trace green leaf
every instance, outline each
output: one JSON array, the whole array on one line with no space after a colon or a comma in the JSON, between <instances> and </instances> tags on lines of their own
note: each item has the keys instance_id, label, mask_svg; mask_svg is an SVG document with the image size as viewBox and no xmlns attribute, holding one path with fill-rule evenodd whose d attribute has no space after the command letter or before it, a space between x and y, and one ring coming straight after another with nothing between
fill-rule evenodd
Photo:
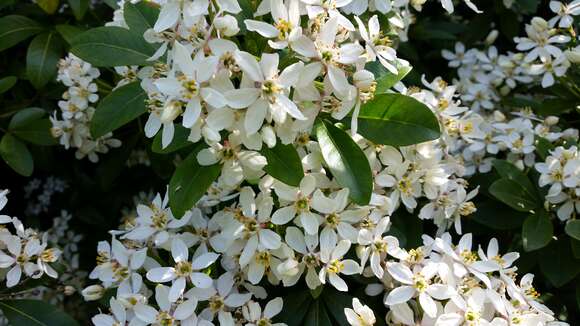
<instances>
[{"instance_id":1,"label":"green leaf","mask_svg":"<svg viewBox=\"0 0 580 326\"><path fill-rule=\"evenodd\" d=\"M162 149L162 133L160 132L155 135L152 145L152 150L154 153L165 154L177 151L188 146L193 145L193 143L188 140L191 130L186 128L179 124L175 124L175 128L173 140L171 142L166 148Z\"/></svg>"},{"instance_id":2,"label":"green leaf","mask_svg":"<svg viewBox=\"0 0 580 326\"><path fill-rule=\"evenodd\" d=\"M556 287L561 287L575 278L580 272L580 260L574 259L569 241L565 238L561 238L556 241L552 241L550 245L541 251L539 261L541 270L545 277Z\"/></svg>"},{"instance_id":3,"label":"green leaf","mask_svg":"<svg viewBox=\"0 0 580 326\"><path fill-rule=\"evenodd\" d=\"M527 214L509 209L509 207L495 200L489 199L483 199L476 203L477 210L471 217L478 223L489 228L499 230L511 230L520 227L525 220Z\"/></svg>"},{"instance_id":4,"label":"green leaf","mask_svg":"<svg viewBox=\"0 0 580 326\"><path fill-rule=\"evenodd\" d=\"M47 112L40 108L26 108L16 113L12 118L8 127L11 133L21 139L37 145L45 145L43 146L54 145L57 143L50 133L51 124L49 120L43 118Z\"/></svg>"},{"instance_id":5,"label":"green leaf","mask_svg":"<svg viewBox=\"0 0 580 326\"><path fill-rule=\"evenodd\" d=\"M537 198L539 201L539 196L535 188L532 183L527 176L514 165L508 161L502 160L494 159L492 163L494 167L498 173L502 178L507 179L514 181L524 188L527 194L531 198Z\"/></svg>"},{"instance_id":6,"label":"green leaf","mask_svg":"<svg viewBox=\"0 0 580 326\"><path fill-rule=\"evenodd\" d=\"M540 157L542 161L545 161L546 157L550 155L550 151L554 149L555 148L553 144L551 142L544 138L539 136L536 136L535 143L536 152Z\"/></svg>"},{"instance_id":7,"label":"green leaf","mask_svg":"<svg viewBox=\"0 0 580 326\"><path fill-rule=\"evenodd\" d=\"M529 216L525 221L523 225L522 232L523 246L526 251L533 251L545 247L551 240L553 236L553 226L547 214L544 210L540 210L534 214Z\"/></svg>"},{"instance_id":8,"label":"green leaf","mask_svg":"<svg viewBox=\"0 0 580 326\"><path fill-rule=\"evenodd\" d=\"M122 126L135 119L147 111L145 101L147 98L146 93L141 87L139 82L136 81L131 83L121 86L105 97L99 104L92 119L90 128L92 137L97 138L117 129Z\"/></svg>"},{"instance_id":9,"label":"green leaf","mask_svg":"<svg viewBox=\"0 0 580 326\"><path fill-rule=\"evenodd\" d=\"M346 132L338 128L328 121L323 120L318 123L316 127L316 135L321 148L322 155L332 174L341 186L349 188L351 198L360 205L366 205L370 200L373 187L372 175L369 163L365 155L359 147Z\"/></svg>"},{"instance_id":10,"label":"green leaf","mask_svg":"<svg viewBox=\"0 0 580 326\"><path fill-rule=\"evenodd\" d=\"M77 20L81 20L83 18L89 7L89 0L68 0L68 2L72 10L74 15Z\"/></svg>"},{"instance_id":11,"label":"green leaf","mask_svg":"<svg viewBox=\"0 0 580 326\"><path fill-rule=\"evenodd\" d=\"M315 300L310 306L309 310L304 321L304 326L331 326L333 325L323 304L320 300Z\"/></svg>"},{"instance_id":12,"label":"green leaf","mask_svg":"<svg viewBox=\"0 0 580 326\"><path fill-rule=\"evenodd\" d=\"M142 36L144 32L148 29L152 28L157 20L159 13L159 8L156 4L149 2L141 2L134 4L126 1L124 9L124 17L126 22L129 27L131 32L138 34Z\"/></svg>"},{"instance_id":13,"label":"green leaf","mask_svg":"<svg viewBox=\"0 0 580 326\"><path fill-rule=\"evenodd\" d=\"M209 166L201 166L197 160L197 154L202 146L200 145L183 161L182 161L176 169L170 181L169 188L169 204L173 213L177 217L181 217L187 211L191 209L206 192L211 185L217 178L221 171L221 164L216 164Z\"/></svg>"},{"instance_id":14,"label":"green leaf","mask_svg":"<svg viewBox=\"0 0 580 326\"><path fill-rule=\"evenodd\" d=\"M59 6L60 2L60 0L36 0L37 5L44 11L48 14L51 15L55 13Z\"/></svg>"},{"instance_id":15,"label":"green leaf","mask_svg":"<svg viewBox=\"0 0 580 326\"><path fill-rule=\"evenodd\" d=\"M396 74L394 74L388 70L377 61L369 64L367 69L372 72L375 76L377 85L376 86L375 94L383 94L390 90L395 84L403 79L412 69L408 62L401 60L395 66L399 72Z\"/></svg>"},{"instance_id":16,"label":"green leaf","mask_svg":"<svg viewBox=\"0 0 580 326\"><path fill-rule=\"evenodd\" d=\"M330 317L333 319L333 325L347 326L351 325L348 322L344 313L344 308L351 308L352 302L353 297L347 293L341 292L329 287L327 287L322 295L322 299Z\"/></svg>"},{"instance_id":17,"label":"green leaf","mask_svg":"<svg viewBox=\"0 0 580 326\"><path fill-rule=\"evenodd\" d=\"M84 30L76 26L67 25L63 24L59 24L61 25L56 25L55 28L57 31L65 41L69 44L71 44L75 37L84 32Z\"/></svg>"},{"instance_id":18,"label":"green leaf","mask_svg":"<svg viewBox=\"0 0 580 326\"><path fill-rule=\"evenodd\" d=\"M72 45L71 52L86 61L98 67L108 67L132 65L145 65L151 63L146 60L152 56L155 51L154 46L144 41L142 37L136 37L134 33L125 28L112 26L105 26L92 29L84 32L75 38Z\"/></svg>"},{"instance_id":19,"label":"green leaf","mask_svg":"<svg viewBox=\"0 0 580 326\"><path fill-rule=\"evenodd\" d=\"M12 88L16 83L18 79L16 76L6 76L8 77L1 78L0 81L0 94L4 93Z\"/></svg>"},{"instance_id":20,"label":"green leaf","mask_svg":"<svg viewBox=\"0 0 580 326\"><path fill-rule=\"evenodd\" d=\"M11 120L9 125L9 129L17 128L26 124L32 121L41 119L46 113L46 111L40 108L30 107L32 108L26 108L19 111L13 116Z\"/></svg>"},{"instance_id":21,"label":"green leaf","mask_svg":"<svg viewBox=\"0 0 580 326\"><path fill-rule=\"evenodd\" d=\"M411 97L399 94L378 94L373 99L362 106L358 118L358 133L375 143L396 146L406 146L436 139L440 137L440 131L438 121L436 117L427 106Z\"/></svg>"},{"instance_id":22,"label":"green leaf","mask_svg":"<svg viewBox=\"0 0 580 326\"><path fill-rule=\"evenodd\" d=\"M33 158L25 144L12 135L10 134L5 134L0 142L0 155L11 168L18 173L24 176L31 176L33 169Z\"/></svg>"},{"instance_id":23,"label":"green leaf","mask_svg":"<svg viewBox=\"0 0 580 326\"><path fill-rule=\"evenodd\" d=\"M0 18L0 51L7 49L32 36L42 31L43 27L36 22L26 17L17 15L11 15Z\"/></svg>"},{"instance_id":24,"label":"green leaf","mask_svg":"<svg viewBox=\"0 0 580 326\"><path fill-rule=\"evenodd\" d=\"M295 148L292 144L285 145L278 141L275 147L269 148L266 146L262 146L261 154L266 157L268 164L264 167L265 172L278 180L295 187L299 186L300 182L304 176L304 172L300 158Z\"/></svg>"},{"instance_id":25,"label":"green leaf","mask_svg":"<svg viewBox=\"0 0 580 326\"><path fill-rule=\"evenodd\" d=\"M2 300L0 303L0 307L11 326L31 326L35 325L52 326L78 326L79 324L67 314L61 311L54 306L46 302L39 300Z\"/></svg>"},{"instance_id":26,"label":"green leaf","mask_svg":"<svg viewBox=\"0 0 580 326\"><path fill-rule=\"evenodd\" d=\"M313 301L312 297L309 290L297 290L299 291L294 290L286 296L285 296L283 301L284 305L283 310L274 318L278 321L286 323L289 326L300 326L304 325L304 320L306 316Z\"/></svg>"},{"instance_id":27,"label":"green leaf","mask_svg":"<svg viewBox=\"0 0 580 326\"><path fill-rule=\"evenodd\" d=\"M26 63L26 73L28 78L34 87L38 89L46 85L47 83L55 78L57 71L57 65L60 58L62 47L62 43L60 37L54 32L49 32L38 35L34 38L30 44L27 52Z\"/></svg>"},{"instance_id":28,"label":"green leaf","mask_svg":"<svg viewBox=\"0 0 580 326\"><path fill-rule=\"evenodd\" d=\"M516 210L524 212L528 212L538 207L541 203L535 197L531 197L521 185L514 180L501 178L503 179L496 180L490 187L489 191L494 197Z\"/></svg>"},{"instance_id":29,"label":"green leaf","mask_svg":"<svg viewBox=\"0 0 580 326\"><path fill-rule=\"evenodd\" d=\"M565 232L571 237L575 239L580 241L580 220L569 220L566 224L565 228Z\"/></svg>"}]
</instances>

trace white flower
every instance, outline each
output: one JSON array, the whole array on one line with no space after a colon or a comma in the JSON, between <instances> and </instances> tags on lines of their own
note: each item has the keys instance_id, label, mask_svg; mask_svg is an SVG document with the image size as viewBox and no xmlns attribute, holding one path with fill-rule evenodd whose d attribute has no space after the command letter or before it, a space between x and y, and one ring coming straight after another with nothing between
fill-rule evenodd
<instances>
[{"instance_id":1,"label":"white flower","mask_svg":"<svg viewBox=\"0 0 580 326\"><path fill-rule=\"evenodd\" d=\"M172 281L172 285L169 291L167 299L170 302L175 302L183 293L185 289L187 281L191 281L196 287L203 288L210 288L213 282L211 278L207 275L199 271L208 267L216 261L219 255L211 252L202 254L197 257L193 257L190 263L188 249L184 242L178 238L174 238L171 245L171 253L175 263L174 267L157 267L152 269L147 272L147 279L153 282L162 283Z\"/></svg>"},{"instance_id":2,"label":"white flower","mask_svg":"<svg viewBox=\"0 0 580 326\"><path fill-rule=\"evenodd\" d=\"M278 297L277 298L270 300L266 305L263 312L259 304L253 301L248 302L243 308L242 311L244 318L249 322L244 325L247 326L286 326L286 323L272 323L271 319L282 311L283 303L282 298Z\"/></svg>"},{"instance_id":3,"label":"white flower","mask_svg":"<svg viewBox=\"0 0 580 326\"><path fill-rule=\"evenodd\" d=\"M335 247L330 250L321 251L320 259L324 265L322 267L319 273L319 278L321 283L325 285L327 277L330 282L337 290L346 292L348 289L346 282L338 274L351 275L360 273L361 268L354 260L348 259L343 260L343 256L347 253L351 245L350 241L341 239Z\"/></svg>"},{"instance_id":4,"label":"white flower","mask_svg":"<svg viewBox=\"0 0 580 326\"><path fill-rule=\"evenodd\" d=\"M194 312L197 304L196 300L189 299L177 304L172 303L167 299L170 295L170 289L167 287L160 284L155 287L155 300L160 309L160 311L144 303L138 303L134 308L135 316L145 325L165 325L169 324L170 325L179 321L184 324L197 319Z\"/></svg>"},{"instance_id":5,"label":"white flower","mask_svg":"<svg viewBox=\"0 0 580 326\"><path fill-rule=\"evenodd\" d=\"M580 14L580 0L575 0L571 2L566 4L559 1L550 1L549 6L552 12L558 15L549 20L549 25L553 27L558 23L558 27L563 28L569 28L573 24L574 20L573 16L576 16Z\"/></svg>"},{"instance_id":6,"label":"white flower","mask_svg":"<svg viewBox=\"0 0 580 326\"><path fill-rule=\"evenodd\" d=\"M353 309L348 308L344 308L344 312L348 321L350 325L355 326L371 326L376 323L376 319L372 310L366 305L362 305L358 298L353 298Z\"/></svg>"}]
</instances>

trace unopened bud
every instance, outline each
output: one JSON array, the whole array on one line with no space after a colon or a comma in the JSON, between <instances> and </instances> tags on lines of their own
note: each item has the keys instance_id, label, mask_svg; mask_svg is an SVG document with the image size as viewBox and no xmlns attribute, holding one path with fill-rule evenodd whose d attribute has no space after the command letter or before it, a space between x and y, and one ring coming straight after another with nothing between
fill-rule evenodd
<instances>
[{"instance_id":1,"label":"unopened bud","mask_svg":"<svg viewBox=\"0 0 580 326\"><path fill-rule=\"evenodd\" d=\"M499 34L498 30L493 29L488 35L485 40L485 43L489 45L493 44L496 40Z\"/></svg>"},{"instance_id":2,"label":"unopened bud","mask_svg":"<svg viewBox=\"0 0 580 326\"><path fill-rule=\"evenodd\" d=\"M98 300L103 297L105 290L101 285L91 285L82 290L82 292L81 292L83 296L85 301L93 301Z\"/></svg>"},{"instance_id":3,"label":"unopened bud","mask_svg":"<svg viewBox=\"0 0 580 326\"><path fill-rule=\"evenodd\" d=\"M171 101L173 102L168 103L164 108L160 119L162 123L168 123L174 121L182 112L182 107L180 103L176 101Z\"/></svg>"},{"instance_id":4,"label":"unopened bud","mask_svg":"<svg viewBox=\"0 0 580 326\"><path fill-rule=\"evenodd\" d=\"M69 296L75 293L76 291L76 290L73 286L67 285L64 287L64 291L63 291L66 296Z\"/></svg>"},{"instance_id":5,"label":"unopened bud","mask_svg":"<svg viewBox=\"0 0 580 326\"><path fill-rule=\"evenodd\" d=\"M358 70L353 76L354 83L357 88L363 91L367 91L371 89L373 87L375 79L373 73L367 70Z\"/></svg>"},{"instance_id":6,"label":"unopened bud","mask_svg":"<svg viewBox=\"0 0 580 326\"><path fill-rule=\"evenodd\" d=\"M545 120L545 124L549 126L551 126L555 125L559 122L559 118L555 116L548 116Z\"/></svg>"},{"instance_id":7,"label":"unopened bud","mask_svg":"<svg viewBox=\"0 0 580 326\"><path fill-rule=\"evenodd\" d=\"M567 50L564 52L567 59L572 63L580 63L580 46L570 50Z\"/></svg>"},{"instance_id":8,"label":"unopened bud","mask_svg":"<svg viewBox=\"0 0 580 326\"><path fill-rule=\"evenodd\" d=\"M500 122L505 121L506 117L505 116L502 112L498 111L494 111L493 113L494 119L495 121Z\"/></svg>"},{"instance_id":9,"label":"unopened bud","mask_svg":"<svg viewBox=\"0 0 580 326\"><path fill-rule=\"evenodd\" d=\"M536 31L543 31L548 29L549 27L548 22L542 18L540 17L534 17L531 22L531 24Z\"/></svg>"},{"instance_id":10,"label":"unopened bud","mask_svg":"<svg viewBox=\"0 0 580 326\"><path fill-rule=\"evenodd\" d=\"M216 28L218 30L225 36L229 37L233 36L239 32L240 31L237 20L233 16L229 15L224 16L216 18L214 21L214 25Z\"/></svg>"}]
</instances>

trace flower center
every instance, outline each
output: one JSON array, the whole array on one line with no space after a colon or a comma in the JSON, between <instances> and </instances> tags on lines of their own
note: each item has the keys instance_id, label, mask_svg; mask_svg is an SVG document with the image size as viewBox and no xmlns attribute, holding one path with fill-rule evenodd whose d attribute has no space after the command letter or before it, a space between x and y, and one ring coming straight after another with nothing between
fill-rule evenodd
<instances>
[{"instance_id":1,"label":"flower center","mask_svg":"<svg viewBox=\"0 0 580 326\"><path fill-rule=\"evenodd\" d=\"M191 263L187 261L180 261L182 262L178 262L175 266L175 272L177 275L182 277L189 276L192 272L193 271Z\"/></svg>"},{"instance_id":2,"label":"flower center","mask_svg":"<svg viewBox=\"0 0 580 326\"><path fill-rule=\"evenodd\" d=\"M344 264L340 261L338 259L334 259L336 260L331 261L328 266L327 269L328 272L331 273L337 274L341 272L344 268Z\"/></svg>"}]
</instances>

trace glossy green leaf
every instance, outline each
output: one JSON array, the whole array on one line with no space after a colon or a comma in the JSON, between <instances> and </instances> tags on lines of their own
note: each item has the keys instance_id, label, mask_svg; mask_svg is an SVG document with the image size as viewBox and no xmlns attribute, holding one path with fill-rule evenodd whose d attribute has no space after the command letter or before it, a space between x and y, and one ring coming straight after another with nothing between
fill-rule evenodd
<instances>
[{"instance_id":1,"label":"glossy green leaf","mask_svg":"<svg viewBox=\"0 0 580 326\"><path fill-rule=\"evenodd\" d=\"M527 251L533 251L545 247L551 240L553 236L553 226L547 213L543 210L540 210L534 214L529 216L525 221L522 228L522 237L524 249Z\"/></svg>"},{"instance_id":2,"label":"glossy green leaf","mask_svg":"<svg viewBox=\"0 0 580 326\"><path fill-rule=\"evenodd\" d=\"M328 121L324 120L318 123L316 127L316 135L321 149L322 155L333 176L341 186L349 188L351 198L360 205L366 205L370 200L373 187L373 182L372 175L369 163L365 155L349 134L338 128Z\"/></svg>"},{"instance_id":3,"label":"glossy green leaf","mask_svg":"<svg viewBox=\"0 0 580 326\"><path fill-rule=\"evenodd\" d=\"M61 24L60 25L56 25L55 28L57 31L61 36L68 44L72 44L72 41L79 35L84 32L84 30L76 26Z\"/></svg>"},{"instance_id":4,"label":"glossy green leaf","mask_svg":"<svg viewBox=\"0 0 580 326\"><path fill-rule=\"evenodd\" d=\"M495 159L492 163L495 169L502 178L512 180L519 184L525 191L527 195L531 198L538 198L538 195L536 189L531 182L526 174L525 174L514 165L508 161Z\"/></svg>"},{"instance_id":5,"label":"glossy green leaf","mask_svg":"<svg viewBox=\"0 0 580 326\"><path fill-rule=\"evenodd\" d=\"M375 143L397 146L406 146L436 139L440 137L440 131L438 121L436 117L427 106L411 97L399 94L378 94L373 99L362 106L358 118L358 133Z\"/></svg>"},{"instance_id":6,"label":"glossy green leaf","mask_svg":"<svg viewBox=\"0 0 580 326\"><path fill-rule=\"evenodd\" d=\"M322 295L322 299L329 316L333 321L333 325L347 326L351 325L348 322L344 313L344 308L352 308L352 303L353 297L347 293L338 291L331 287L326 287Z\"/></svg>"},{"instance_id":7,"label":"glossy green leaf","mask_svg":"<svg viewBox=\"0 0 580 326\"><path fill-rule=\"evenodd\" d=\"M32 121L40 119L46 114L46 111L41 108L32 107L30 108L26 108L19 111L12 116L9 126L10 129L17 128L26 124Z\"/></svg>"},{"instance_id":8,"label":"glossy green leaf","mask_svg":"<svg viewBox=\"0 0 580 326\"><path fill-rule=\"evenodd\" d=\"M16 76L6 76L8 77L0 78L0 94L4 93L12 88L16 83L18 79Z\"/></svg>"},{"instance_id":9,"label":"glossy green leaf","mask_svg":"<svg viewBox=\"0 0 580 326\"><path fill-rule=\"evenodd\" d=\"M151 149L154 153L165 154L177 151L188 146L193 145L193 143L188 140L191 130L186 128L179 124L175 124L175 128L173 140L171 142L166 148L162 148L162 132L158 132L154 138Z\"/></svg>"},{"instance_id":10,"label":"glossy green leaf","mask_svg":"<svg viewBox=\"0 0 580 326\"><path fill-rule=\"evenodd\" d=\"M262 147L261 154L266 157L268 164L264 167L265 172L280 181L292 186L299 186L300 182L304 176L304 173L301 161L295 147L291 144L285 145L278 141L276 145L272 149L265 146Z\"/></svg>"},{"instance_id":11,"label":"glossy green leaf","mask_svg":"<svg viewBox=\"0 0 580 326\"><path fill-rule=\"evenodd\" d=\"M477 210L471 217L478 223L489 228L497 230L512 230L521 227L526 218L526 214L522 212L512 210L507 206L502 203L492 199L487 199L483 197L476 197L481 199L476 204Z\"/></svg>"},{"instance_id":12,"label":"glossy green leaf","mask_svg":"<svg viewBox=\"0 0 580 326\"><path fill-rule=\"evenodd\" d=\"M54 14L58 8L60 3L60 0L36 0L37 5L45 12L50 15Z\"/></svg>"},{"instance_id":13,"label":"glossy green leaf","mask_svg":"<svg viewBox=\"0 0 580 326\"><path fill-rule=\"evenodd\" d=\"M284 322L289 326L300 326L304 325L304 320L306 316L313 301L313 299L308 289L303 290L291 290L291 293L284 297L284 303L283 310L275 318L276 321Z\"/></svg>"},{"instance_id":14,"label":"glossy green leaf","mask_svg":"<svg viewBox=\"0 0 580 326\"><path fill-rule=\"evenodd\" d=\"M98 67L108 67L132 65L141 65L150 64L147 60L155 51L155 47L125 28L109 26L92 29L84 32L74 39L71 50L71 52L86 61Z\"/></svg>"},{"instance_id":15,"label":"glossy green leaf","mask_svg":"<svg viewBox=\"0 0 580 326\"><path fill-rule=\"evenodd\" d=\"M77 20L81 20L83 18L87 11L89 7L89 0L68 0L69 5L72 10L74 15Z\"/></svg>"},{"instance_id":16,"label":"glossy green leaf","mask_svg":"<svg viewBox=\"0 0 580 326\"><path fill-rule=\"evenodd\" d=\"M402 62L395 65L397 69L398 73L396 75L388 70L377 61L374 62L369 63L367 69L372 72L375 76L376 84L375 94L383 94L390 90L395 84L403 79L412 69L408 62L400 61Z\"/></svg>"},{"instance_id":17,"label":"glossy green leaf","mask_svg":"<svg viewBox=\"0 0 580 326\"><path fill-rule=\"evenodd\" d=\"M125 20L130 29L130 31L136 34L141 35L148 29L153 28L159 14L159 7L155 3L149 2L140 2L136 4L132 4L131 2L126 2L123 11Z\"/></svg>"},{"instance_id":18,"label":"glossy green leaf","mask_svg":"<svg viewBox=\"0 0 580 326\"><path fill-rule=\"evenodd\" d=\"M209 166L201 166L197 160L197 153L202 146L200 145L183 161L179 165L176 169L170 181L169 188L169 204L174 215L179 219L187 211L191 209L205 193L210 186L217 178L221 171L221 165L217 164Z\"/></svg>"},{"instance_id":19,"label":"glossy green leaf","mask_svg":"<svg viewBox=\"0 0 580 326\"><path fill-rule=\"evenodd\" d=\"M34 165L32 156L24 143L19 140L14 136L10 134L5 134L0 142L0 155L7 164L16 172L24 176L29 176L32 174Z\"/></svg>"},{"instance_id":20,"label":"glossy green leaf","mask_svg":"<svg viewBox=\"0 0 580 326\"><path fill-rule=\"evenodd\" d=\"M565 228L565 232L571 237L575 239L580 241L580 220L569 220L566 224Z\"/></svg>"},{"instance_id":21,"label":"glossy green leaf","mask_svg":"<svg viewBox=\"0 0 580 326\"><path fill-rule=\"evenodd\" d=\"M12 118L8 127L10 132L18 138L25 141L38 145L54 145L57 143L54 137L50 133L51 124L48 118L44 118L46 115L46 111L40 108L26 108L16 113Z\"/></svg>"},{"instance_id":22,"label":"glossy green leaf","mask_svg":"<svg viewBox=\"0 0 580 326\"><path fill-rule=\"evenodd\" d=\"M42 31L43 27L36 22L26 17L17 15L11 15L0 18L0 51L7 49L28 38Z\"/></svg>"},{"instance_id":23,"label":"glossy green leaf","mask_svg":"<svg viewBox=\"0 0 580 326\"><path fill-rule=\"evenodd\" d=\"M569 240L565 238L561 238L556 241L552 241L550 245L542 250L539 258L540 268L545 277L556 287L561 287L574 279L580 272L580 260L574 259Z\"/></svg>"},{"instance_id":24,"label":"glossy green leaf","mask_svg":"<svg viewBox=\"0 0 580 326\"><path fill-rule=\"evenodd\" d=\"M555 147L551 142L544 138L539 136L536 136L535 143L536 153L538 154L542 161L545 161L546 157L550 155L550 151L554 149Z\"/></svg>"},{"instance_id":25,"label":"glossy green leaf","mask_svg":"<svg viewBox=\"0 0 580 326\"><path fill-rule=\"evenodd\" d=\"M117 129L122 126L135 119L147 111L145 100L147 99L145 91L141 88L140 83L137 81L122 86L118 88L101 100L92 119L90 128L92 136L97 138Z\"/></svg>"},{"instance_id":26,"label":"glossy green leaf","mask_svg":"<svg viewBox=\"0 0 580 326\"><path fill-rule=\"evenodd\" d=\"M490 186L489 191L493 196L502 202L516 210L524 212L528 212L538 207L542 203L535 198L531 196L527 193L525 188L515 181L510 179L506 179L502 178L502 179L497 180Z\"/></svg>"},{"instance_id":27,"label":"glossy green leaf","mask_svg":"<svg viewBox=\"0 0 580 326\"><path fill-rule=\"evenodd\" d=\"M54 306L44 301L38 300L2 300L0 303L0 308L12 326L75 326L79 325L74 319Z\"/></svg>"},{"instance_id":28,"label":"glossy green leaf","mask_svg":"<svg viewBox=\"0 0 580 326\"><path fill-rule=\"evenodd\" d=\"M30 44L27 52L26 63L26 73L29 80L35 88L41 88L47 84L50 81L55 79L57 71L57 65L61 56L62 46L62 41L56 32L49 32L38 35L34 38Z\"/></svg>"},{"instance_id":29,"label":"glossy green leaf","mask_svg":"<svg viewBox=\"0 0 580 326\"><path fill-rule=\"evenodd\" d=\"M334 325L331 321L325 308L323 303L319 300L315 300L310 306L309 310L304 321L304 326L332 326Z\"/></svg>"}]
</instances>

